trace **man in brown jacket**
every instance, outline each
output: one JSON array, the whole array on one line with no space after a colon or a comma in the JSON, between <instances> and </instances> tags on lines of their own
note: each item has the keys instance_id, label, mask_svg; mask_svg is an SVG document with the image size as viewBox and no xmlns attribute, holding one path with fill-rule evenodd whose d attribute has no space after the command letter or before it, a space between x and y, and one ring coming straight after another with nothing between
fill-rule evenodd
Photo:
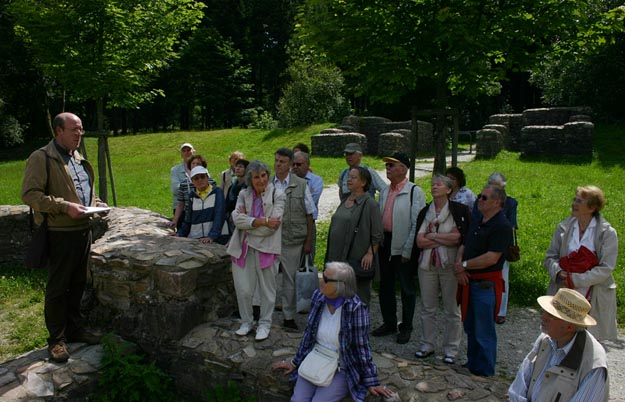
<instances>
[{"instance_id":1,"label":"man in brown jacket","mask_svg":"<svg viewBox=\"0 0 625 402\"><path fill-rule=\"evenodd\" d=\"M86 282L86 272L92 238L90 226L91 214L87 207L108 207L95 196L93 167L77 152L84 131L80 117L70 113L61 113L54 118L53 129L56 137L45 146L33 152L27 160L21 191L22 200L35 211L35 220L39 225L43 220L43 214L47 214L48 226L49 260L44 312L46 325L49 332L48 345L49 358L56 362L66 362L70 356L65 342L83 342L91 344L99 343L99 337L87 332L80 323L80 303Z\"/></svg>"}]
</instances>

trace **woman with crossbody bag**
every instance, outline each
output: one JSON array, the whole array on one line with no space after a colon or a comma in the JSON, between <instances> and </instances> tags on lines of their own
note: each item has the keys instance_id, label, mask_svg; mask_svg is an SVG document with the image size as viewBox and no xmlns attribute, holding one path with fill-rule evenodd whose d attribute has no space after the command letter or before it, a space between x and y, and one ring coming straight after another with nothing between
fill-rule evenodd
<instances>
[{"instance_id":1,"label":"woman with crossbody bag","mask_svg":"<svg viewBox=\"0 0 625 402\"><path fill-rule=\"evenodd\" d=\"M349 395L355 401L363 401L368 393L389 397L394 393L385 386L381 386L377 374L377 369L372 359L368 337L370 325L368 309L356 294L356 279L354 271L346 262L331 262L326 264L320 282L320 286L313 295L308 322L302 341L294 358L273 364L273 369L284 369L286 375L290 375L290 380L296 382L291 402L309 401L324 402L337 402Z\"/></svg>"}]
</instances>

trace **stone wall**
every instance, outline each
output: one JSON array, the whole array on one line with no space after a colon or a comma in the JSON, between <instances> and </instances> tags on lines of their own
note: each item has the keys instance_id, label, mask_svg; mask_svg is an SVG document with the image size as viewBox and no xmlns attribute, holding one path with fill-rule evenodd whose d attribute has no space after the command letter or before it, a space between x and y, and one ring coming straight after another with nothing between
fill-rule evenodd
<instances>
[{"instance_id":1,"label":"stone wall","mask_svg":"<svg viewBox=\"0 0 625 402\"><path fill-rule=\"evenodd\" d=\"M487 128L478 131L476 135L476 158L480 159L493 158L503 149L504 142L502 133L498 130L491 128Z\"/></svg>"},{"instance_id":2,"label":"stone wall","mask_svg":"<svg viewBox=\"0 0 625 402\"><path fill-rule=\"evenodd\" d=\"M394 122L382 117L368 117L348 116L343 119L341 126L322 130L321 133L312 137L312 153L316 156L328 156L335 157L343 155L344 146L348 143L355 142L360 144L365 154L384 156L397 151L405 151L410 150L410 134L412 125L410 121ZM433 152L433 124L418 120L418 136L417 151L422 152ZM393 135L400 132L401 136ZM362 135L361 138L355 135Z\"/></svg>"},{"instance_id":3,"label":"stone wall","mask_svg":"<svg viewBox=\"0 0 625 402\"><path fill-rule=\"evenodd\" d=\"M521 138L521 156L538 156L561 155L592 157L594 128L593 124L589 122L580 121L576 122L567 123L561 126L527 126L522 129Z\"/></svg>"}]
</instances>

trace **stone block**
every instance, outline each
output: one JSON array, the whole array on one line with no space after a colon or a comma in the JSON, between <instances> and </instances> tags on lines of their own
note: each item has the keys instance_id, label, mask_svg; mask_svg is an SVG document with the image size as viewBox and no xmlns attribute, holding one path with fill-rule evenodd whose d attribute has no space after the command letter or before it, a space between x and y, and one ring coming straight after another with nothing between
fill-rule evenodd
<instances>
[{"instance_id":1,"label":"stone block","mask_svg":"<svg viewBox=\"0 0 625 402\"><path fill-rule=\"evenodd\" d=\"M159 269L154 272L154 278L155 288L160 294L177 298L184 298L190 296L196 288L197 270L179 271L168 271Z\"/></svg>"},{"instance_id":2,"label":"stone block","mask_svg":"<svg viewBox=\"0 0 625 402\"><path fill-rule=\"evenodd\" d=\"M482 129L477 132L476 137L476 158L491 158L496 156L503 148L503 137L499 130L492 129Z\"/></svg>"},{"instance_id":3,"label":"stone block","mask_svg":"<svg viewBox=\"0 0 625 402\"><path fill-rule=\"evenodd\" d=\"M342 156L346 145L349 143L359 143L365 153L367 148L367 137L361 133L353 132L344 132L346 133L322 134L315 135L311 137L312 152L316 156L326 156L337 157Z\"/></svg>"}]
</instances>

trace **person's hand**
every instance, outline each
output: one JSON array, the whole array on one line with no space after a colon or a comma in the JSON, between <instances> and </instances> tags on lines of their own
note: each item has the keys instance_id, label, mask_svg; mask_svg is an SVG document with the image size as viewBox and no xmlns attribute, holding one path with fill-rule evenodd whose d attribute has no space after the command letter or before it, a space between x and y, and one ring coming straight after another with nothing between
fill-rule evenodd
<instances>
[{"instance_id":1,"label":"person's hand","mask_svg":"<svg viewBox=\"0 0 625 402\"><path fill-rule=\"evenodd\" d=\"M385 386L379 385L377 386L373 386L368 388L368 391L372 394L378 396L382 396L386 398L390 397L394 394L392 390Z\"/></svg>"},{"instance_id":2,"label":"person's hand","mask_svg":"<svg viewBox=\"0 0 625 402\"><path fill-rule=\"evenodd\" d=\"M270 228L274 230L277 230L281 223L280 220L280 218L275 218L271 217L273 218L268 218L267 221L266 225Z\"/></svg>"},{"instance_id":3,"label":"person's hand","mask_svg":"<svg viewBox=\"0 0 625 402\"><path fill-rule=\"evenodd\" d=\"M272 369L277 370L277 369L281 369L285 370L284 375L288 375L294 371L296 367L293 364L290 360L286 361L283 361L275 363L272 365Z\"/></svg>"},{"instance_id":4,"label":"person's hand","mask_svg":"<svg viewBox=\"0 0 625 402\"><path fill-rule=\"evenodd\" d=\"M86 210L86 209L87 208L80 204L70 202L68 207L67 214L69 216L74 219L78 219L83 217Z\"/></svg>"},{"instance_id":5,"label":"person's hand","mask_svg":"<svg viewBox=\"0 0 625 402\"><path fill-rule=\"evenodd\" d=\"M312 251L312 238L307 238L304 244L303 249L303 254L310 254Z\"/></svg>"},{"instance_id":6,"label":"person's hand","mask_svg":"<svg viewBox=\"0 0 625 402\"><path fill-rule=\"evenodd\" d=\"M215 241L211 238L207 237L205 238L201 238L198 240L202 243L207 244L213 243Z\"/></svg>"},{"instance_id":7,"label":"person's hand","mask_svg":"<svg viewBox=\"0 0 625 402\"><path fill-rule=\"evenodd\" d=\"M246 214L246 210L245 205L241 205L237 208L237 212L245 215Z\"/></svg>"},{"instance_id":8,"label":"person's hand","mask_svg":"<svg viewBox=\"0 0 625 402\"><path fill-rule=\"evenodd\" d=\"M171 228L176 228L177 224L177 222L175 219L173 220L167 224Z\"/></svg>"},{"instance_id":9,"label":"person's hand","mask_svg":"<svg viewBox=\"0 0 625 402\"><path fill-rule=\"evenodd\" d=\"M470 279L470 275L466 270L458 273L455 273L455 275L459 285L465 286L469 284Z\"/></svg>"},{"instance_id":10,"label":"person's hand","mask_svg":"<svg viewBox=\"0 0 625 402\"><path fill-rule=\"evenodd\" d=\"M361 261L361 265L364 270L368 270L371 268L373 260L373 255L369 250L363 257Z\"/></svg>"},{"instance_id":11,"label":"person's hand","mask_svg":"<svg viewBox=\"0 0 625 402\"><path fill-rule=\"evenodd\" d=\"M104 202L100 201L97 201L99 202L96 202L96 207L108 208L108 204ZM103 212L99 212L98 215L100 215L102 217L107 216L109 213L109 211L105 211Z\"/></svg>"},{"instance_id":12,"label":"person's hand","mask_svg":"<svg viewBox=\"0 0 625 402\"><path fill-rule=\"evenodd\" d=\"M411 258L402 256L401 258L401 262L404 263L404 264L409 262L411 260L409 259Z\"/></svg>"}]
</instances>

